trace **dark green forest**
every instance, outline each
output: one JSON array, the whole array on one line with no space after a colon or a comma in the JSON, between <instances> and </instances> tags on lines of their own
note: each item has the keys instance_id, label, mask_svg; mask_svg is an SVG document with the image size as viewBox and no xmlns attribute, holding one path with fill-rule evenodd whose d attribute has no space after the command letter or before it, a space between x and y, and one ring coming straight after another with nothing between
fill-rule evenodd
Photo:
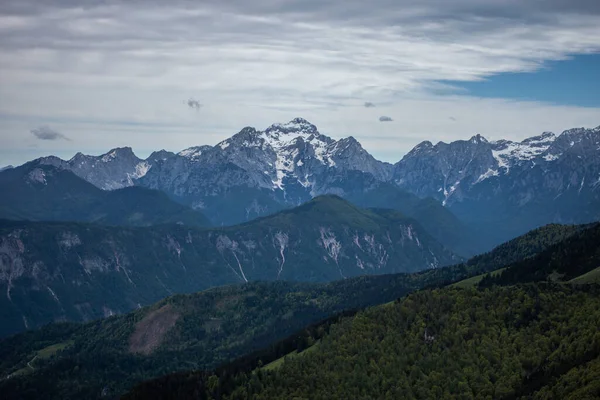
<instances>
[{"instance_id":1,"label":"dark green forest","mask_svg":"<svg viewBox=\"0 0 600 400\"><path fill-rule=\"evenodd\" d=\"M398 399L513 399L522 398L547 399L564 398L591 399L600 397L600 386L595 378L599 376L600 336L600 288L594 285L573 287L550 283L540 283L480 290L449 288L419 291L388 305L368 309L332 325L311 351L304 350L304 355L285 358L277 368L263 368L260 361L254 369L238 370L234 362L229 368L211 373L182 374L165 377L139 386L127 395L125 399L179 399L188 398L211 399Z\"/></svg>"},{"instance_id":2,"label":"dark green forest","mask_svg":"<svg viewBox=\"0 0 600 400\"><path fill-rule=\"evenodd\" d=\"M511 265L499 274L493 276L487 274L478 285L485 287L496 285L506 285L525 282L554 281L570 281L600 266L600 224L595 224L574 234L562 242L554 245L533 257L519 261Z\"/></svg>"}]
</instances>

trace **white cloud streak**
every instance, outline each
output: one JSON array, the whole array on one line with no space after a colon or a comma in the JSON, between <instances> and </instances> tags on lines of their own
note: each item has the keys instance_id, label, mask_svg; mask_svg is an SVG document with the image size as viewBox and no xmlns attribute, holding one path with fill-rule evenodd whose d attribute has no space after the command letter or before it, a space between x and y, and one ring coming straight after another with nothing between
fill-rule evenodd
<instances>
[{"instance_id":1,"label":"white cloud streak","mask_svg":"<svg viewBox=\"0 0 600 400\"><path fill-rule=\"evenodd\" d=\"M365 1L284 1L280 0L179 2L89 2L47 1L43 2L11 0L0 5L0 143L13 146L26 146L27 123L61 125L99 151L118 145L144 146L143 150L214 143L247 125L261 127L302 115L333 136L355 135L374 154L394 161L420 140L452 140L478 132L515 138L582 125L595 126L600 123L599 109L470 98L439 82L446 80L475 81L500 73L535 71L549 61L600 51L600 8L592 1L488 1L463 0L450 2L431 0L415 3L387 0ZM191 91L208 100L202 110L202 121L178 105ZM377 117L364 107L366 98L377 104L377 113L394 116L395 124L378 124Z\"/></svg>"}]
</instances>

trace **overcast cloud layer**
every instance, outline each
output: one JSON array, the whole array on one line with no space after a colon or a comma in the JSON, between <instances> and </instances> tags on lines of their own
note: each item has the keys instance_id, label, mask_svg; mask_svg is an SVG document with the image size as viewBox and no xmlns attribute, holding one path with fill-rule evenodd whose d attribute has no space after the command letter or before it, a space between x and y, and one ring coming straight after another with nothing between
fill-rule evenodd
<instances>
[{"instance_id":1,"label":"overcast cloud layer","mask_svg":"<svg viewBox=\"0 0 600 400\"><path fill-rule=\"evenodd\" d=\"M4 0L0 5L0 145L0 164L19 163L32 154L88 152L97 154L116 146L130 145L141 155L160 148L176 150L198 144L213 144L249 125L261 128L302 115L332 137L355 136L377 157L394 162L421 140L454 140L480 133L491 139L519 139L548 130L558 131L574 126L600 126L600 109L506 100L476 99L438 82L444 80L472 81L507 72L532 72L544 66L544 62L600 51L600 1L548 1L466 0L454 1L430 0L415 2L394 0L300 1L266 0L244 1L115 2ZM37 127L47 125L77 140L41 142L30 134ZM380 124L380 115L389 116L394 122Z\"/></svg>"}]
</instances>

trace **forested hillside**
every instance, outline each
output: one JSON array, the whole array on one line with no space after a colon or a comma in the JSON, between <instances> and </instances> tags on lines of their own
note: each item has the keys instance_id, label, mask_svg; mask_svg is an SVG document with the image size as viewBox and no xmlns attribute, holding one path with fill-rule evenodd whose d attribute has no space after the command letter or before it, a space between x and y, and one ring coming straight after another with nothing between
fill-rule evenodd
<instances>
[{"instance_id":1,"label":"forested hillside","mask_svg":"<svg viewBox=\"0 0 600 400\"><path fill-rule=\"evenodd\" d=\"M540 399L565 398L597 398L600 394L598 359L600 355L600 289L595 286L571 287L553 284L529 285L502 288L497 287L480 291L448 288L417 292L392 304L370 309L331 325L329 332L298 356L286 358L274 368L263 368L259 360L254 369L240 369L235 363L214 373L181 374L166 377L138 386L125 399L293 399L364 399L381 398L432 399L436 398L493 399L529 398Z\"/></svg>"},{"instance_id":2,"label":"forested hillside","mask_svg":"<svg viewBox=\"0 0 600 400\"><path fill-rule=\"evenodd\" d=\"M340 312L388 302L427 286L442 286L452 281L497 268L545 249L579 231L583 227L552 225L534 231L498 247L494 251L474 258L463 264L419 273L359 277L326 284L294 284L282 282L266 282L218 288L191 295L180 295L168 298L150 307L125 315L85 324L55 324L0 341L0 375L10 376L0 387L20 398L34 397L43 391L45 398L94 398L103 393L121 393L134 383L167 373L192 369L208 369L268 346L310 324L315 324ZM292 341L277 346L277 358L294 348L315 343L309 336L324 330L316 327L313 333L292 336ZM156 335L154 330L161 326L160 335ZM50 353L54 357L38 357Z\"/></svg>"},{"instance_id":3,"label":"forested hillside","mask_svg":"<svg viewBox=\"0 0 600 400\"><path fill-rule=\"evenodd\" d=\"M54 324L0 341L0 377L11 377L0 382L0 392L14 394L3 399L48 398L62 399L97 398L101 393L120 394L139 381L182 370L211 368L267 346L307 326L345 310L352 310L391 301L413 290L415 283L402 274L381 276L366 276L324 284L265 282L216 288L195 294L173 296L154 305L131 313L85 324ZM61 350L49 358L39 357L58 346Z\"/></svg>"},{"instance_id":4,"label":"forested hillside","mask_svg":"<svg viewBox=\"0 0 600 400\"><path fill-rule=\"evenodd\" d=\"M595 224L574 234L565 240L554 245L533 257L514 263L500 273L493 276L484 276L479 286L506 285L523 282L556 281L570 281L600 267L600 224Z\"/></svg>"}]
</instances>

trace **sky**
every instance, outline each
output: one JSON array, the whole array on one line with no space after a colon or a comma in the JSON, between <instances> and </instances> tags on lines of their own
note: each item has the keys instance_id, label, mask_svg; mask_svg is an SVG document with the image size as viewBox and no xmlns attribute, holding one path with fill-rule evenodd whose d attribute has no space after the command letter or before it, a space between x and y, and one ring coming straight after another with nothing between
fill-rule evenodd
<instances>
[{"instance_id":1,"label":"sky","mask_svg":"<svg viewBox=\"0 0 600 400\"><path fill-rule=\"evenodd\" d=\"M600 126L600 2L596 0L423 0L418 2L403 0L231 0L175 1L2 0L0 8L0 165L16 165L50 153L68 159L78 151L99 155L114 147L131 146L140 158L160 149L178 151L194 145L213 145L250 125L260 129L301 116L335 139L353 135L378 159L395 162L422 140L449 142L481 134L491 140L504 138L518 141L545 131L559 132L574 127Z\"/></svg>"}]
</instances>

